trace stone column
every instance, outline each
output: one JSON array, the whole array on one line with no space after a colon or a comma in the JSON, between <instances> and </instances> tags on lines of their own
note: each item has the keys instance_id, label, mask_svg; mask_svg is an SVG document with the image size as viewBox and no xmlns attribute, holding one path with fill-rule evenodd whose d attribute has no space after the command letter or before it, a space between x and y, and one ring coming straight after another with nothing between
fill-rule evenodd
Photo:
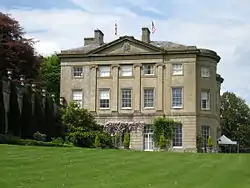
<instances>
[{"instance_id":1,"label":"stone column","mask_svg":"<svg viewBox=\"0 0 250 188\"><path fill-rule=\"evenodd\" d=\"M163 93L163 72L164 64L162 63L163 64L158 64L156 65L157 71L157 79L156 94L156 98L155 96L156 102L156 110L160 112L163 111L163 105L164 101L162 100L164 100Z\"/></svg>"},{"instance_id":2,"label":"stone column","mask_svg":"<svg viewBox=\"0 0 250 188\"><path fill-rule=\"evenodd\" d=\"M112 91L111 97L112 95L111 105L111 109L112 113L116 113L118 112L119 96L119 65L114 65L110 68L112 68L112 89L111 93Z\"/></svg>"},{"instance_id":3,"label":"stone column","mask_svg":"<svg viewBox=\"0 0 250 188\"><path fill-rule=\"evenodd\" d=\"M135 104L133 104L134 108L134 112L136 113L140 113L141 111L141 69L142 65L141 64L137 64L135 65L134 66L134 85L132 93L133 93L133 98L132 102Z\"/></svg>"},{"instance_id":4,"label":"stone column","mask_svg":"<svg viewBox=\"0 0 250 188\"><path fill-rule=\"evenodd\" d=\"M96 112L96 97L97 93L96 95L97 83L97 72L98 66L95 65L90 67L90 92L89 107L90 112Z\"/></svg>"}]
</instances>

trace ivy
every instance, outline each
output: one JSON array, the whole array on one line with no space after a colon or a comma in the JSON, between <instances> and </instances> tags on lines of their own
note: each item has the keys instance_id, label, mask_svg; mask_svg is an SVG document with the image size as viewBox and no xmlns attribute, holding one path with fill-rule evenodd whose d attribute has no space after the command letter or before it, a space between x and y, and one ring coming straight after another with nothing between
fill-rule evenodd
<instances>
[{"instance_id":1,"label":"ivy","mask_svg":"<svg viewBox=\"0 0 250 188\"><path fill-rule=\"evenodd\" d=\"M162 138L165 138L167 142L165 143L170 143L171 139L172 140L174 132L174 126L179 123L170 118L163 117L159 117L155 119L153 125L153 130L154 134L153 135L153 139L157 147L158 146L159 148L160 144L160 140L162 142ZM162 144L161 142L161 146Z\"/></svg>"}]
</instances>

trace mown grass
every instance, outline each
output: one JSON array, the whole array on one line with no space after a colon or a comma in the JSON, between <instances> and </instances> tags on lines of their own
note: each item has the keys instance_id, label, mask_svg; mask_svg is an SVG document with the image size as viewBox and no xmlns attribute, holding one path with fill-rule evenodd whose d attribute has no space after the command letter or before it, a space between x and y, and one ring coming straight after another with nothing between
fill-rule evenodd
<instances>
[{"instance_id":1,"label":"mown grass","mask_svg":"<svg viewBox=\"0 0 250 188\"><path fill-rule=\"evenodd\" d=\"M250 155L244 154L203 154L181 153L148 152L113 150L107 150L72 148L58 148L42 147L24 146L0 145L0 188L57 188L61 187L72 188L164 188L249 188L250 184Z\"/></svg>"}]
</instances>

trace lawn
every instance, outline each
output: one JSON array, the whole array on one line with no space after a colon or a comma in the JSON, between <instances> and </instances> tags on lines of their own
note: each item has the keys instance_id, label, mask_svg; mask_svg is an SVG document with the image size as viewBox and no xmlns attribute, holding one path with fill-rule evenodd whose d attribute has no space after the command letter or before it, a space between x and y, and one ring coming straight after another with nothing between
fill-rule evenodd
<instances>
[{"instance_id":1,"label":"lawn","mask_svg":"<svg viewBox=\"0 0 250 188\"><path fill-rule=\"evenodd\" d=\"M0 145L0 188L62 188L60 187L70 188L160 188L249 188L250 184L250 155L244 154L202 154L180 153L150 152L111 150L85 149L77 148L58 148L42 147L20 146Z\"/></svg>"}]
</instances>

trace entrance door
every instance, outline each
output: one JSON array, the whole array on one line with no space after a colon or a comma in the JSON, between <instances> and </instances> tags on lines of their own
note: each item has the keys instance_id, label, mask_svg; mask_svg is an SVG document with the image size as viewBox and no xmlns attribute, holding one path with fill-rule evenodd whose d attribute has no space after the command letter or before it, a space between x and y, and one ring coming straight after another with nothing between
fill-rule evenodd
<instances>
[{"instance_id":1,"label":"entrance door","mask_svg":"<svg viewBox=\"0 0 250 188\"><path fill-rule=\"evenodd\" d=\"M153 151L154 147L153 138L153 131L151 126L145 126L144 131L144 150L147 151Z\"/></svg>"}]
</instances>

